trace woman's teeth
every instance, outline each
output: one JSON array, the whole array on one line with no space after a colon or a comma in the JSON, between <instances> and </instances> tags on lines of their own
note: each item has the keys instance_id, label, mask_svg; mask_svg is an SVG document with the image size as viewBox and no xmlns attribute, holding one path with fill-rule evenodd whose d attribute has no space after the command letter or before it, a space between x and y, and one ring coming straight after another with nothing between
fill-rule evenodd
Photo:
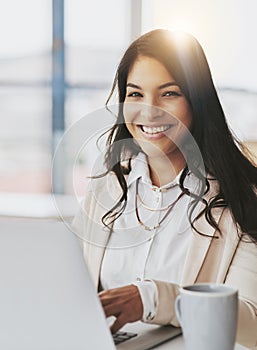
<instances>
[{"instance_id":1,"label":"woman's teeth","mask_svg":"<svg viewBox=\"0 0 257 350\"><path fill-rule=\"evenodd\" d=\"M170 128L172 126L170 125L166 125L155 127L150 127L142 125L141 124L141 128L143 132L150 134L155 134L159 133L164 132Z\"/></svg>"}]
</instances>

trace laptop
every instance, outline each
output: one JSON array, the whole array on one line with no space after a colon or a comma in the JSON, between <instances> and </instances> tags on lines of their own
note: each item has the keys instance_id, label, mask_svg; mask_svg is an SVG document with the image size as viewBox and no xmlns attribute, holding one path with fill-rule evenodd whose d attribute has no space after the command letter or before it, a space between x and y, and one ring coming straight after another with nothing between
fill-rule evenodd
<instances>
[{"instance_id":1,"label":"laptop","mask_svg":"<svg viewBox=\"0 0 257 350\"><path fill-rule=\"evenodd\" d=\"M34 219L14 219L1 217L0 222L0 349L11 350L86 350L97 349L112 350L116 348L120 350L132 349L134 350L149 349L180 334L181 330L172 326L162 327L144 324L140 322L126 325L117 336L119 344L115 344L102 308L86 267L77 237L72 232L62 221L49 221Z\"/></svg>"}]
</instances>

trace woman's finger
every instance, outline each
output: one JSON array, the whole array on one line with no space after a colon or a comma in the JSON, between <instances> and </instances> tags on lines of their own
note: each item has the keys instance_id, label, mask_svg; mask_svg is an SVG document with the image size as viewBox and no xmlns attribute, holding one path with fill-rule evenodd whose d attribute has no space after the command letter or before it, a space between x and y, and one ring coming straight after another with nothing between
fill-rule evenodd
<instances>
[{"instance_id":1,"label":"woman's finger","mask_svg":"<svg viewBox=\"0 0 257 350\"><path fill-rule=\"evenodd\" d=\"M126 316L124 314L120 314L116 319L112 325L110 329L112 334L116 333L119 330L127 323Z\"/></svg>"},{"instance_id":2,"label":"woman's finger","mask_svg":"<svg viewBox=\"0 0 257 350\"><path fill-rule=\"evenodd\" d=\"M143 312L143 306L141 298L137 286L132 285L122 287L113 289L99 293L100 300L102 304L106 317L112 316L116 316L122 314L126 321L125 323L129 322L133 322L141 319Z\"/></svg>"}]
</instances>

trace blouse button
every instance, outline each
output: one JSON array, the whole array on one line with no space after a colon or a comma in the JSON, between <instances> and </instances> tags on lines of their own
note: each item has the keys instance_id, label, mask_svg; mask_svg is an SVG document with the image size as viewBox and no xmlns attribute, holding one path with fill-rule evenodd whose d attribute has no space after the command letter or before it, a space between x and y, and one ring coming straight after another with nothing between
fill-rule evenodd
<instances>
[{"instance_id":1,"label":"blouse button","mask_svg":"<svg viewBox=\"0 0 257 350\"><path fill-rule=\"evenodd\" d=\"M155 315L151 313L153 312L149 312L147 316L146 315L146 320L149 321L153 320L154 316Z\"/></svg>"},{"instance_id":2,"label":"blouse button","mask_svg":"<svg viewBox=\"0 0 257 350\"><path fill-rule=\"evenodd\" d=\"M137 277L136 280L137 281L141 281L141 278Z\"/></svg>"}]
</instances>

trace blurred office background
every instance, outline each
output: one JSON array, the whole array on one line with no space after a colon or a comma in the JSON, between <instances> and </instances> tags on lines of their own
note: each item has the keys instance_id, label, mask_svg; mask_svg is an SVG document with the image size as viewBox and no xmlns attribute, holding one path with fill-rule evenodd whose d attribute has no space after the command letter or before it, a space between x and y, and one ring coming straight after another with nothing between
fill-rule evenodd
<instances>
[{"instance_id":1,"label":"blurred office background","mask_svg":"<svg viewBox=\"0 0 257 350\"><path fill-rule=\"evenodd\" d=\"M190 32L198 38L206 52L217 89L230 124L237 136L256 152L257 136L257 50L256 41L257 23L255 18L257 11L257 4L255 0L179 0L110 0L106 1L72 0L0 0L0 103L1 109L0 148L0 193L21 193L46 194L52 192L51 173L53 151L64 130L89 113L103 107L111 86L119 60L129 43L142 33L155 28L177 29ZM68 169L55 169L58 174L53 190L60 193L71 194L73 190ZM83 159L77 165L77 193L82 195L86 184L87 159ZM58 100L59 94L63 100L63 111L53 110L53 95L54 89ZM53 46L57 55L54 70L52 50Z\"/></svg>"}]
</instances>

